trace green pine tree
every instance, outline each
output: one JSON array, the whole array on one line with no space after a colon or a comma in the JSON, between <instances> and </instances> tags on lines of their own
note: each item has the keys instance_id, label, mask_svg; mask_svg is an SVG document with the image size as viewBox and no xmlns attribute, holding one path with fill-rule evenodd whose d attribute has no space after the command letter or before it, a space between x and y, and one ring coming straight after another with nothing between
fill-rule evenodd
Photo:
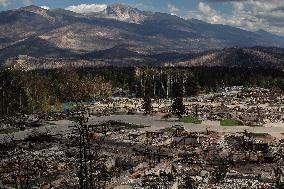
<instances>
[{"instance_id":1,"label":"green pine tree","mask_svg":"<svg viewBox=\"0 0 284 189\"><path fill-rule=\"evenodd\" d=\"M186 111L185 105L183 103L183 99L182 97L179 97L175 98L173 103L171 107L172 111L172 113L176 116L180 118L183 116L181 115L184 115Z\"/></svg>"},{"instance_id":2,"label":"green pine tree","mask_svg":"<svg viewBox=\"0 0 284 189\"><path fill-rule=\"evenodd\" d=\"M151 114L153 110L152 103L152 101L150 97L149 96L145 96L143 99L143 102L142 107L144 110L145 114Z\"/></svg>"}]
</instances>

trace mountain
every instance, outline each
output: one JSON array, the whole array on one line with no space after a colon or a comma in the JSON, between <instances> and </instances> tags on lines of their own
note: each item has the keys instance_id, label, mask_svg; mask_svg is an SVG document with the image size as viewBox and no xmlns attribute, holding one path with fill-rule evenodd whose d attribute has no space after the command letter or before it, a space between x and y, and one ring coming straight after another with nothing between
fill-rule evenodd
<instances>
[{"instance_id":1,"label":"mountain","mask_svg":"<svg viewBox=\"0 0 284 189\"><path fill-rule=\"evenodd\" d=\"M140 9L133 8L129 6L120 4L112 4L114 5L109 5L105 10L97 13L90 13L85 15L88 16L91 18L105 18L112 19L116 20L130 23L134 23L138 24L141 23L147 19L152 13L139 10Z\"/></svg>"},{"instance_id":2,"label":"mountain","mask_svg":"<svg viewBox=\"0 0 284 189\"><path fill-rule=\"evenodd\" d=\"M75 55L65 56L64 58L48 57L28 55L21 55L7 60L6 65L18 69L30 70L37 69L47 69L65 67L133 67L138 66L145 67L143 66L157 67L192 67L199 66L214 67L218 66L233 67L258 67L269 68L284 69L284 49L282 48L259 47L247 48L229 48L218 50L213 50L204 52L182 53L172 52L149 55L139 53L129 50L127 46L117 46L109 49L87 53L80 55ZM67 53L63 51L62 54Z\"/></svg>"},{"instance_id":3,"label":"mountain","mask_svg":"<svg viewBox=\"0 0 284 189\"><path fill-rule=\"evenodd\" d=\"M284 36L279 36L271 33L264 30L259 30L255 32L255 33L260 35L266 38L269 38L273 40L274 41L282 41L284 40Z\"/></svg>"},{"instance_id":4,"label":"mountain","mask_svg":"<svg viewBox=\"0 0 284 189\"><path fill-rule=\"evenodd\" d=\"M27 59L46 65L45 61L49 61L56 62L56 65L60 64L56 60L61 60L63 65L66 60L72 60L74 64L81 62L85 64L122 66L134 64L137 65L144 64L146 59L150 62L145 65L160 64L162 62L178 60L182 62L193 56L202 52L216 50L233 47L246 48L257 46L265 46L284 47L284 38L264 31L252 32L224 25L210 24L196 19L186 20L176 16L163 13L142 11L126 5L115 4L109 6L103 11L95 13L81 14L61 9L48 10L33 6L24 7L19 9L0 12L0 64L12 63L14 60ZM262 52L268 54L271 52Z\"/></svg>"},{"instance_id":5,"label":"mountain","mask_svg":"<svg viewBox=\"0 0 284 189\"><path fill-rule=\"evenodd\" d=\"M207 52L199 53L189 59L185 60L179 60L163 64L166 66L183 66L187 67L196 66L218 66L241 67L258 67L275 68L279 68L284 69L284 49L276 48L253 47L255 48L229 48L221 50L216 50Z\"/></svg>"}]
</instances>

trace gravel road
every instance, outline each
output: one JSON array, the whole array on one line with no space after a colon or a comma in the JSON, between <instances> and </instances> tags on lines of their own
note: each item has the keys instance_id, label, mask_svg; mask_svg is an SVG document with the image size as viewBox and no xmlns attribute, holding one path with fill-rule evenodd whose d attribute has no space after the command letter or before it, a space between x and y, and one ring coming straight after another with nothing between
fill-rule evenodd
<instances>
[{"instance_id":1,"label":"gravel road","mask_svg":"<svg viewBox=\"0 0 284 189\"><path fill-rule=\"evenodd\" d=\"M162 120L158 117L153 116L135 115L110 115L112 116L91 117L88 124L94 124L102 122L111 120L116 121L120 121L140 125L150 126L143 129L149 131L153 131L169 127L176 124L180 124L184 126L188 131L195 132L200 132L208 130L212 131L230 133L242 132L246 129L248 132L259 133L267 133L273 136L278 137L283 137L282 133L284 133L284 125L281 127L249 127L245 126L229 127L222 127L216 124L203 124L197 125L188 123L184 123L173 121L168 121ZM73 123L67 120L59 120L61 121L46 122L44 126L35 129L39 132L44 132L48 131L51 134L63 134L71 131ZM33 132L33 128L28 129L14 133L14 140L19 140L23 139ZM0 135L0 142L7 141L7 137L4 135Z\"/></svg>"}]
</instances>

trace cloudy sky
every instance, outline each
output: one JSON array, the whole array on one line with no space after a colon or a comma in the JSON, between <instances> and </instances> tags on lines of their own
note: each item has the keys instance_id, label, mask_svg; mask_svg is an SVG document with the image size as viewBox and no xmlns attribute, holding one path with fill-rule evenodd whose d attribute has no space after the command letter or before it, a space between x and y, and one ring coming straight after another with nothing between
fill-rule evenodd
<instances>
[{"instance_id":1,"label":"cloudy sky","mask_svg":"<svg viewBox=\"0 0 284 189\"><path fill-rule=\"evenodd\" d=\"M210 23L231 25L232 26L254 31L262 29L268 31L284 36L284 0L0 0L0 11L4 10L17 8L19 7L33 4L47 8L63 8L79 12L90 12L103 10L108 5L106 4L119 3L127 4L142 10L146 10L170 13L170 14L174 14L187 19L194 18L206 21Z\"/></svg>"}]
</instances>

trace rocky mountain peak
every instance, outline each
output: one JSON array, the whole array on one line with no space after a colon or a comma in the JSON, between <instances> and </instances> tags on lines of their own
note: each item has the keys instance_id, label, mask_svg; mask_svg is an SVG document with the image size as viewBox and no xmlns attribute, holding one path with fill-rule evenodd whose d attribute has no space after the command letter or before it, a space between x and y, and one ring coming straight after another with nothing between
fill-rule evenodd
<instances>
[{"instance_id":1,"label":"rocky mountain peak","mask_svg":"<svg viewBox=\"0 0 284 189\"><path fill-rule=\"evenodd\" d=\"M18 10L23 11L25 11L41 15L46 15L48 12L48 10L44 9L43 8L32 5L24 7L23 7Z\"/></svg>"},{"instance_id":2,"label":"rocky mountain peak","mask_svg":"<svg viewBox=\"0 0 284 189\"><path fill-rule=\"evenodd\" d=\"M110 4L112 5L108 5L107 9L108 11L121 12L143 12L138 9L132 7L128 5L120 4Z\"/></svg>"},{"instance_id":3,"label":"rocky mountain peak","mask_svg":"<svg viewBox=\"0 0 284 189\"><path fill-rule=\"evenodd\" d=\"M144 21L147 16L144 12L136 8L131 7L126 5L120 4L112 4L107 7L106 10L103 11L103 15L104 13L106 17L116 19L116 20L128 22L133 23L140 23Z\"/></svg>"}]
</instances>

